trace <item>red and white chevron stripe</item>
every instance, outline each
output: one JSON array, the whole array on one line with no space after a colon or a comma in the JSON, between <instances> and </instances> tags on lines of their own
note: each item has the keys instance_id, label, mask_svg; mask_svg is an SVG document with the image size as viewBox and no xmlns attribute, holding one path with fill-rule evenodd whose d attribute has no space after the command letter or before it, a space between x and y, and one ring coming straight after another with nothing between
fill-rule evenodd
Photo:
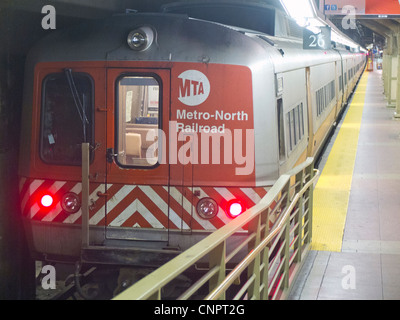
<instances>
[{"instance_id":1,"label":"red and white chevron stripe","mask_svg":"<svg viewBox=\"0 0 400 320\"><path fill-rule=\"evenodd\" d=\"M232 199L240 199L245 202L248 208L258 203L267 192L268 188L261 187L255 188L207 187L197 187L193 188L201 194L194 195L191 188L183 187L153 186L113 184L106 185L98 183L90 183L90 225L123 227L186 230L214 230L220 228L231 220L223 209L223 204ZM20 178L21 209L24 216L32 220L47 222L55 222L67 224L81 224L81 209L77 213L71 214L63 211L60 201L62 195L68 192L73 192L81 196L81 182L60 181ZM203 219L196 213L196 205L199 199L210 196L220 205L218 215L210 220ZM43 192L49 192L53 195L56 202L52 209L46 211L41 209L38 203L38 199ZM107 201L98 193L107 191Z\"/></svg>"}]
</instances>

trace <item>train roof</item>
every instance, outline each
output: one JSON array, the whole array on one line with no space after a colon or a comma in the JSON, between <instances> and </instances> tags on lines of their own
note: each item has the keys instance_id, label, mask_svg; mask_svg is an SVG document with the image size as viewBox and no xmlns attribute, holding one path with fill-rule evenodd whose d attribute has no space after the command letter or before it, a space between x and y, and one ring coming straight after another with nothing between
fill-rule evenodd
<instances>
[{"instance_id":1,"label":"train roof","mask_svg":"<svg viewBox=\"0 0 400 320\"><path fill-rule=\"evenodd\" d=\"M44 38L31 50L26 63L32 67L38 62L63 61L108 61L117 60L198 62L200 57L209 57L209 62L244 65L252 65L256 59L265 59L265 55L276 54L280 48L285 51L287 57L308 57L315 62L317 53L303 52L298 52L302 47L302 29L279 6L267 5L218 2L208 3L189 3L172 4L162 7L161 12L153 13L142 13L138 12L115 15L106 19L88 21L80 25L57 31ZM153 46L142 52L133 52L127 44L127 35L133 30L144 25L150 25L155 30L156 38ZM217 6L220 10L216 17L226 16L222 13L230 11L230 15L224 19L236 19L229 22L241 21L242 25L236 26L229 25L219 22L207 20L213 17L206 16ZM251 23L249 18L254 10L258 11L257 19L264 19L267 14L275 17L261 25L260 29L270 28L269 34L266 30L255 30L257 26L247 24L246 20ZM191 17L193 8L200 6L206 9L199 17ZM338 55L329 49L330 54L326 54L321 58L324 62L331 55ZM232 11L224 10L231 7Z\"/></svg>"},{"instance_id":2,"label":"train roof","mask_svg":"<svg viewBox=\"0 0 400 320\"><path fill-rule=\"evenodd\" d=\"M238 28L256 31L272 36L291 37L302 37L302 28L298 26L296 22L291 18L287 14L279 0L269 0L266 4L250 3L246 3L238 1L196 1L188 3L186 2L178 2L167 4L161 7L161 12L165 13L184 14L192 18L214 22L229 26L233 26Z\"/></svg>"},{"instance_id":3,"label":"train roof","mask_svg":"<svg viewBox=\"0 0 400 320\"><path fill-rule=\"evenodd\" d=\"M243 32L238 32L237 28L226 26L218 23L195 19L183 14L159 13L134 13L115 15L106 19L88 21L70 28L57 30L40 40L30 51L27 61L31 64L54 61L113 61L117 60L198 62L199 56L205 55L211 58L211 63L249 64L255 55L263 55L265 49L259 46ZM134 51L127 45L127 37L130 32L145 25L151 26L155 34L154 44L147 51ZM251 47L252 53L248 53Z\"/></svg>"}]
</instances>

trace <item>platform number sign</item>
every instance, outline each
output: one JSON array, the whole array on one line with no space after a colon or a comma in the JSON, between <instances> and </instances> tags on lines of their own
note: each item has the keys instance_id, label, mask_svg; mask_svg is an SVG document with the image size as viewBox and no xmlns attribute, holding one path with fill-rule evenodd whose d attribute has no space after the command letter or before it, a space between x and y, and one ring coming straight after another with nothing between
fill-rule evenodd
<instances>
[{"instance_id":1,"label":"platform number sign","mask_svg":"<svg viewBox=\"0 0 400 320\"><path fill-rule=\"evenodd\" d=\"M321 27L321 32L317 34L315 34L311 31L307 29L303 29L303 49L318 50L326 50L331 49L331 28L329 27Z\"/></svg>"}]
</instances>

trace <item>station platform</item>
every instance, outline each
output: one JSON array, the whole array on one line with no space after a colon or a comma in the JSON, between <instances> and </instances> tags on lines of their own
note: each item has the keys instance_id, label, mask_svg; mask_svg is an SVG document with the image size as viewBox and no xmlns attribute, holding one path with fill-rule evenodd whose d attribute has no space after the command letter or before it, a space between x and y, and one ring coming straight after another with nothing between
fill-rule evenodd
<instances>
[{"instance_id":1,"label":"station platform","mask_svg":"<svg viewBox=\"0 0 400 320\"><path fill-rule=\"evenodd\" d=\"M383 92L382 70L364 73L353 96L352 100L330 143L330 151L319 167L321 174L314 191L312 248L289 297L292 300L396 300L400 298L400 121L394 120L394 109L388 108Z\"/></svg>"}]
</instances>

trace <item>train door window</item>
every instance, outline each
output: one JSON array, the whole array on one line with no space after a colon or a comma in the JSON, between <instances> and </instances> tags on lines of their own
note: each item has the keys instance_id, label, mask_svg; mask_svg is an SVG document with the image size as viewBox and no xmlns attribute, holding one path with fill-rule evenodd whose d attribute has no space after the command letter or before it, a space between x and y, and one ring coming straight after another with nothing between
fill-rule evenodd
<instances>
[{"instance_id":1,"label":"train door window","mask_svg":"<svg viewBox=\"0 0 400 320\"><path fill-rule=\"evenodd\" d=\"M320 116L323 112L330 104L335 98L336 96L335 88L335 84L334 80L329 83L323 87L316 91L316 98L317 112L317 116Z\"/></svg>"},{"instance_id":2,"label":"train door window","mask_svg":"<svg viewBox=\"0 0 400 320\"><path fill-rule=\"evenodd\" d=\"M295 145L294 130L294 118L292 114L292 109L291 111L287 113L286 118L287 116L287 128L288 144L289 152L293 150Z\"/></svg>"},{"instance_id":3,"label":"train door window","mask_svg":"<svg viewBox=\"0 0 400 320\"><path fill-rule=\"evenodd\" d=\"M292 128L291 133L293 137L293 141L294 145L297 145L297 122L297 118L296 114L297 108L293 109L290 113L291 113L291 117L290 122L291 120Z\"/></svg>"},{"instance_id":4,"label":"train door window","mask_svg":"<svg viewBox=\"0 0 400 320\"><path fill-rule=\"evenodd\" d=\"M318 116L322 113L323 109L323 104L324 100L323 93L324 93L323 88L320 88L316 93L317 116Z\"/></svg>"},{"instance_id":5,"label":"train door window","mask_svg":"<svg viewBox=\"0 0 400 320\"><path fill-rule=\"evenodd\" d=\"M281 162L285 160L286 156L285 150L286 150L285 144L284 125L284 120L283 103L282 98L281 98L277 100L277 107L278 125L279 145L279 159Z\"/></svg>"},{"instance_id":6,"label":"train door window","mask_svg":"<svg viewBox=\"0 0 400 320\"><path fill-rule=\"evenodd\" d=\"M89 74L66 72L64 73L56 73L48 75L44 80L42 86L42 100L40 150L40 156L44 163L62 165L81 165L81 143L88 142L93 145L93 132L94 128L93 123L93 82ZM93 152L90 157L93 158Z\"/></svg>"},{"instance_id":7,"label":"train door window","mask_svg":"<svg viewBox=\"0 0 400 320\"><path fill-rule=\"evenodd\" d=\"M154 167L158 162L158 148L157 139L160 120L160 80L155 76L128 75L119 78L116 89L117 91L116 126L117 130L116 137L116 143L117 163L122 167Z\"/></svg>"}]
</instances>

